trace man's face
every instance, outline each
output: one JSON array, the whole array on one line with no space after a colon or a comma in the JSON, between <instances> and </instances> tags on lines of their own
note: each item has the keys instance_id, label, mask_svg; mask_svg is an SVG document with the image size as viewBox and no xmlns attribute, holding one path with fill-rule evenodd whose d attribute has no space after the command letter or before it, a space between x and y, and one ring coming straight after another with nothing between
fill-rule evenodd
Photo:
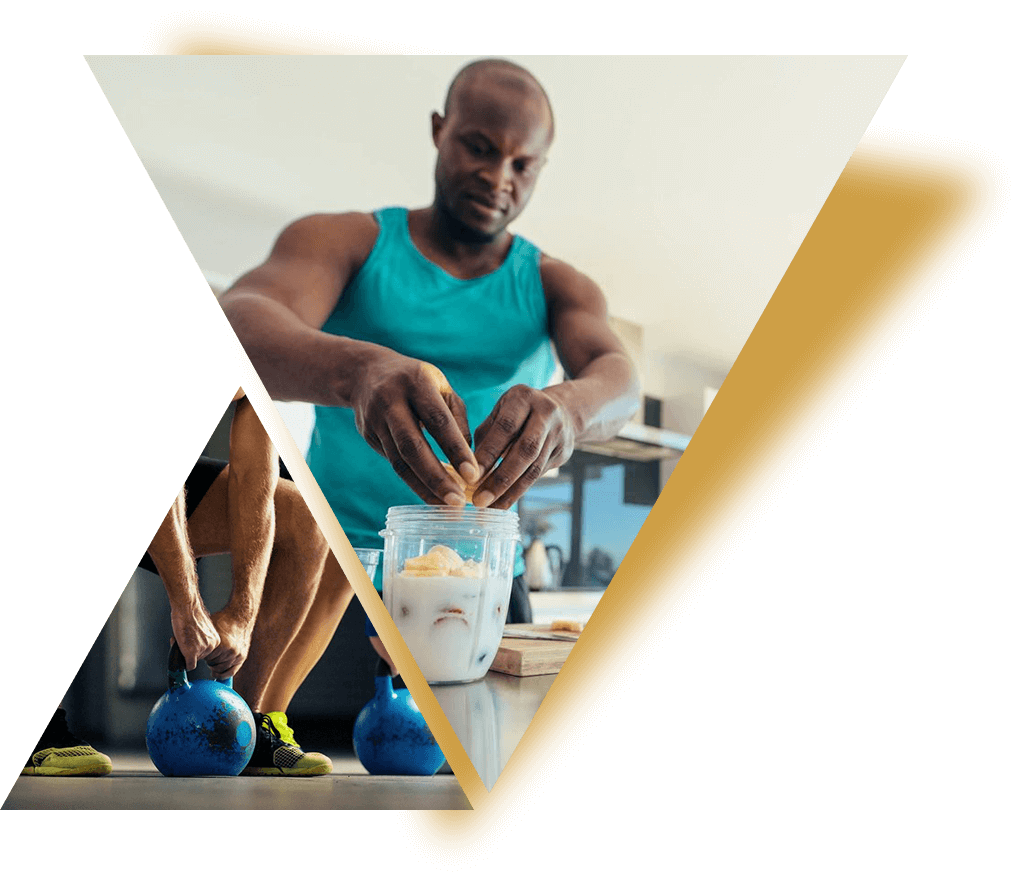
<instances>
[{"instance_id":1,"label":"man's face","mask_svg":"<svg viewBox=\"0 0 1023 878\"><path fill-rule=\"evenodd\" d=\"M471 239L492 241L525 209L546 158L550 137L549 113L541 94L484 81L464 86L445 117L433 114L433 134L438 153L435 175L437 204Z\"/></svg>"}]
</instances>

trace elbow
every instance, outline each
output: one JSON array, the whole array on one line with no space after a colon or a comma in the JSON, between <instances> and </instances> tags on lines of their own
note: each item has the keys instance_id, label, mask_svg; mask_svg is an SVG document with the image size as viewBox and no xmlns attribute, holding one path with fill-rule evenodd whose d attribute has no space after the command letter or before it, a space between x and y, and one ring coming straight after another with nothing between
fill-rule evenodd
<instances>
[{"instance_id":1,"label":"elbow","mask_svg":"<svg viewBox=\"0 0 1023 878\"><path fill-rule=\"evenodd\" d=\"M621 429L640 409L642 401L641 387L638 374L630 360L623 354L611 354L621 362L619 376L614 383L618 390L606 402L592 429L585 431L585 438L597 441L606 441L615 437Z\"/></svg>"},{"instance_id":2,"label":"elbow","mask_svg":"<svg viewBox=\"0 0 1023 878\"><path fill-rule=\"evenodd\" d=\"M629 381L626 392L623 396L625 406L628 410L626 417L626 421L638 412L642 403L642 394L641 385L638 372L630 360L629 365Z\"/></svg>"},{"instance_id":3,"label":"elbow","mask_svg":"<svg viewBox=\"0 0 1023 878\"><path fill-rule=\"evenodd\" d=\"M622 360L623 377L622 384L623 389L618 398L614 413L617 417L616 431L636 414L640 409L642 402L642 396L641 385L638 370L630 358L624 354L619 354Z\"/></svg>"},{"instance_id":4,"label":"elbow","mask_svg":"<svg viewBox=\"0 0 1023 878\"><path fill-rule=\"evenodd\" d=\"M248 324L248 316L250 309L250 296L243 291L232 288L223 294L218 301L229 323L240 339Z\"/></svg>"}]
</instances>

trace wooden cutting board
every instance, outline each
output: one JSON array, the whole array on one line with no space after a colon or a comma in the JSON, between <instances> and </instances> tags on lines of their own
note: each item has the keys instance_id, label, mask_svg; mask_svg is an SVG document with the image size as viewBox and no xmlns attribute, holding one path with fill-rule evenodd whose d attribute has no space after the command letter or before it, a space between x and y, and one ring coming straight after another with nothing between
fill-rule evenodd
<instances>
[{"instance_id":1,"label":"wooden cutting board","mask_svg":"<svg viewBox=\"0 0 1023 878\"><path fill-rule=\"evenodd\" d=\"M575 641L522 639L504 637L502 640L494 661L491 666L492 671L517 676L532 676L558 673L575 644ZM524 624L507 625L506 629L550 633L550 625ZM558 631L562 635L568 634L574 638L579 636L568 632Z\"/></svg>"}]
</instances>

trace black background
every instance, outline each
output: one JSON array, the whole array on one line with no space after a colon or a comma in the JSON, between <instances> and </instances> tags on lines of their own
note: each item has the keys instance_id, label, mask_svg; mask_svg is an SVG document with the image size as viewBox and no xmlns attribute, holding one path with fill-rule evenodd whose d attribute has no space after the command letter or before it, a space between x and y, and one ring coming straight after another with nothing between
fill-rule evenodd
<instances>
[{"instance_id":1,"label":"black background","mask_svg":"<svg viewBox=\"0 0 1023 878\"><path fill-rule=\"evenodd\" d=\"M1003 615L987 566L1000 549L995 513L980 490L992 481L1005 484L1012 471L999 412L987 404L1000 379L993 325L1001 325L1012 278L1007 265L1010 217L1005 220L832 436L670 633L497 846L488 850L487 866L535 855L559 828L582 832L565 838L566 863L583 868L601 862L610 849L652 855L702 837L712 825L736 840L721 851L728 858L771 822L791 830L767 844L784 849L806 835L835 842L849 830L848 815L877 829L907 810L940 813L950 771L934 772L933 749L963 753L950 728L965 716L984 717L973 671L979 653L967 644L987 617ZM44 562L23 578L12 569L5 617L19 655L8 666L9 702L18 709L5 762L11 781L89 649L180 485L241 381L226 322L80 54L57 60L56 115L27 116L26 152L39 162L37 208L20 216L21 254L43 272L28 283L11 283L10 346L25 333L36 361L8 373L13 471L26 481L28 549ZM976 142L1009 163L1002 68L974 57L910 54L874 124ZM390 866L423 865L390 815L361 814L359 821L387 847ZM83 40L81 52L137 52L151 17L144 18ZM848 809L866 796L869 810Z\"/></svg>"}]
</instances>

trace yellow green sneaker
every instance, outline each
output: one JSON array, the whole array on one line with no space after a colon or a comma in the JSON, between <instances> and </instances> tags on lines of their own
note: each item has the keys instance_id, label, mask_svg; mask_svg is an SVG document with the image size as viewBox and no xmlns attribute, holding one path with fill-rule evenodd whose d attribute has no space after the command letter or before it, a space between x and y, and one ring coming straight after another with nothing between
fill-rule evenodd
<instances>
[{"instance_id":1,"label":"yellow green sneaker","mask_svg":"<svg viewBox=\"0 0 1023 878\"><path fill-rule=\"evenodd\" d=\"M288 725L286 714L277 710L265 714L253 713L257 726L257 734L255 750L242 774L252 776L280 776L299 777L329 774L333 768L331 760L325 755L318 753L304 753L296 742L294 733Z\"/></svg>"},{"instance_id":2,"label":"yellow green sneaker","mask_svg":"<svg viewBox=\"0 0 1023 878\"><path fill-rule=\"evenodd\" d=\"M110 759L71 733L68 727L65 710L59 707L43 733L33 753L22 770L21 775L64 777L103 776L111 773L112 767Z\"/></svg>"}]
</instances>

